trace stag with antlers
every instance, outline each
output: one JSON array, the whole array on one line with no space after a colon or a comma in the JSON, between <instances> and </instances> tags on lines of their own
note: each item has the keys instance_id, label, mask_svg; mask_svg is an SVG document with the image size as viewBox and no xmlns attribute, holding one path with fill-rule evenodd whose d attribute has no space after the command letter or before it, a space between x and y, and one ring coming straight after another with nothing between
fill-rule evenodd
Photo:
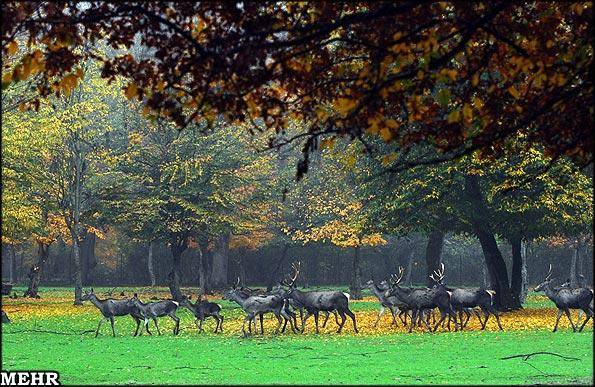
<instances>
[{"instance_id":1,"label":"stag with antlers","mask_svg":"<svg viewBox=\"0 0 595 387\"><path fill-rule=\"evenodd\" d=\"M592 305L593 295L593 291L587 288L573 288L561 287L557 289L551 286L553 278L551 278L552 272L552 266L550 263L548 272L543 282L533 289L537 292L544 291L547 297L556 304L558 312L553 332L556 332L562 314L565 313L571 324L573 331L577 330L571 318L570 309L579 309L583 311L587 317L579 329L579 332L582 331L587 322L593 317L593 310Z\"/></svg>"},{"instance_id":2,"label":"stag with antlers","mask_svg":"<svg viewBox=\"0 0 595 387\"><path fill-rule=\"evenodd\" d=\"M392 274L390 279L391 285L391 289L386 292L386 296L395 296L411 307L412 311L412 317L408 332L412 332L414 326L418 318L422 320L429 331L436 331L438 327L445 319L448 314L454 323L456 332L458 328L455 314L450 304L450 293L442 286L432 288L418 289L414 289L410 291L401 288L399 284L403 276L404 272L403 268L399 266L399 275ZM441 318L432 329L427 321L422 318L422 313L433 309L438 308L441 314ZM433 272L440 281L444 275L444 272Z\"/></svg>"},{"instance_id":3,"label":"stag with antlers","mask_svg":"<svg viewBox=\"0 0 595 387\"><path fill-rule=\"evenodd\" d=\"M435 283L435 287L441 286L449 292L450 296L450 303L455 312L458 312L460 326L462 331L471 317L471 312L475 307L479 307L484 315L485 321L483 321L479 313L476 310L475 313L481 325L481 330L485 330L489 316L493 314L500 330L503 330L498 313L493 306L494 291L478 288L473 289L449 288L443 284L444 272L444 265L442 262L441 268L433 273L430 277ZM463 313L466 313L466 319L463 323ZM450 325L450 316L449 323Z\"/></svg>"},{"instance_id":4,"label":"stag with antlers","mask_svg":"<svg viewBox=\"0 0 595 387\"><path fill-rule=\"evenodd\" d=\"M295 284L300 272L301 263L299 262L296 264L291 264L294 272L290 280L285 283L289 289L286 295L291 299L298 304L303 306L306 312L302 321L302 326L301 331L303 334L307 319L314 314L316 329L316 333L319 333L318 318L320 312L332 312L336 310L341 317L341 321L338 328L337 333L341 333L346 320L346 315L352 319L355 334L358 332L355 316L349 308L348 304L349 300L345 293L338 291L302 291L298 289Z\"/></svg>"}]
</instances>

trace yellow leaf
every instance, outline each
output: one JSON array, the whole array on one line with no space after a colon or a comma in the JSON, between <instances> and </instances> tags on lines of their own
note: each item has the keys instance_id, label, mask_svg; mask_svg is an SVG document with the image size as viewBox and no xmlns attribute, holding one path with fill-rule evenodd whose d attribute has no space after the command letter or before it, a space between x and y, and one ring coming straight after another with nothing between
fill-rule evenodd
<instances>
[{"instance_id":1,"label":"yellow leaf","mask_svg":"<svg viewBox=\"0 0 595 387\"><path fill-rule=\"evenodd\" d=\"M479 81L479 75L480 74L476 73L472 76L472 86L474 86L474 87L478 85Z\"/></svg>"},{"instance_id":2,"label":"yellow leaf","mask_svg":"<svg viewBox=\"0 0 595 387\"><path fill-rule=\"evenodd\" d=\"M448 123L460 122L460 111L458 110L454 110L448 115L447 119Z\"/></svg>"},{"instance_id":3,"label":"yellow leaf","mask_svg":"<svg viewBox=\"0 0 595 387\"><path fill-rule=\"evenodd\" d=\"M518 99L520 96L519 92L518 92L514 86L510 86L507 90L515 99Z\"/></svg>"},{"instance_id":4,"label":"yellow leaf","mask_svg":"<svg viewBox=\"0 0 595 387\"><path fill-rule=\"evenodd\" d=\"M130 100L136 96L137 96L138 92L138 89L136 85L132 83L130 83L127 87L125 91L125 94L126 98Z\"/></svg>"},{"instance_id":5,"label":"yellow leaf","mask_svg":"<svg viewBox=\"0 0 595 387\"><path fill-rule=\"evenodd\" d=\"M389 143L392 139L393 135L391 131L388 127L382 127L380 130L380 135L385 142Z\"/></svg>"},{"instance_id":6,"label":"yellow leaf","mask_svg":"<svg viewBox=\"0 0 595 387\"><path fill-rule=\"evenodd\" d=\"M18 48L18 45L16 41L11 41L8 45L8 54L10 55L14 55L16 52Z\"/></svg>"},{"instance_id":7,"label":"yellow leaf","mask_svg":"<svg viewBox=\"0 0 595 387\"><path fill-rule=\"evenodd\" d=\"M464 119L467 121L469 121L471 120L473 115L471 106L467 103L465 103L462 110L463 112Z\"/></svg>"},{"instance_id":8,"label":"yellow leaf","mask_svg":"<svg viewBox=\"0 0 595 387\"><path fill-rule=\"evenodd\" d=\"M334 106L341 114L345 116L346 115L356 106L356 102L354 99L348 98L338 98L335 102Z\"/></svg>"},{"instance_id":9,"label":"yellow leaf","mask_svg":"<svg viewBox=\"0 0 595 387\"><path fill-rule=\"evenodd\" d=\"M478 97L477 96L473 97L473 105L474 105L476 109L480 110L483 106L484 105L482 100Z\"/></svg>"}]
</instances>

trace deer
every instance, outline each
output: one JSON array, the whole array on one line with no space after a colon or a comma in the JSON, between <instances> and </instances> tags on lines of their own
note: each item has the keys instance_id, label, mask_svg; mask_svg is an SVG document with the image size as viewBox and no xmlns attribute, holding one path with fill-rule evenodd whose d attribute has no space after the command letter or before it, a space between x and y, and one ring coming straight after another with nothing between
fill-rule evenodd
<instances>
[{"instance_id":1,"label":"deer","mask_svg":"<svg viewBox=\"0 0 595 387\"><path fill-rule=\"evenodd\" d=\"M282 322L281 317L283 311L284 301L284 297L274 295L252 296L247 296L242 290L237 287L239 283L239 277L237 282L232 289L224 293L223 298L236 302L243 309L246 314L242 327L243 337L247 336L245 326L248 321L250 333L250 322L254 322L256 332L256 325L255 318L260 314L273 313L277 319L278 323L274 334L278 334ZM290 318L290 323L295 332L292 320ZM264 333L263 328L260 333Z\"/></svg>"},{"instance_id":2,"label":"deer","mask_svg":"<svg viewBox=\"0 0 595 387\"><path fill-rule=\"evenodd\" d=\"M180 306L187 308L195 317L195 323L199 332L199 333L204 332L202 327L205 319L212 316L216 321L216 325L214 333L223 332L222 326L223 322L223 317L220 313L222 308L217 303L209 302L205 300L202 300L200 295L197 296L197 300L193 305L191 301L191 294L187 297L185 297L180 301Z\"/></svg>"},{"instance_id":3,"label":"deer","mask_svg":"<svg viewBox=\"0 0 595 387\"><path fill-rule=\"evenodd\" d=\"M257 291L252 289L245 286L239 286L238 288L246 297L253 296L267 296L274 295L280 297L284 299L284 303L281 311L281 315L284 319L284 323L280 333L285 333L287 323L292 321L293 323L292 329L294 333L297 333L296 327L297 323L296 315L291 309L289 301L286 297L285 292L282 288L277 287L269 292L258 294ZM264 331L263 324L264 313L258 313L257 315L260 321L261 333L265 332ZM253 322L256 330L256 319L253 321L249 322L249 332L251 332L251 326ZM239 277L236 285L239 284Z\"/></svg>"},{"instance_id":4,"label":"deer","mask_svg":"<svg viewBox=\"0 0 595 387\"><path fill-rule=\"evenodd\" d=\"M133 297L131 300L134 306L143 317L144 319L144 323L148 333L151 334L148 330L149 319L152 319L159 335L161 335L158 325L157 317L168 316L174 320L175 324L173 331L174 335L179 334L179 326L180 320L176 313L177 309L179 306L179 302L171 300L165 300L154 302L144 303L138 298L138 294L135 292Z\"/></svg>"},{"instance_id":5,"label":"deer","mask_svg":"<svg viewBox=\"0 0 595 387\"><path fill-rule=\"evenodd\" d=\"M300 316L300 320L303 320L304 309L305 310L304 306L300 304L294 300L288 297L288 310L290 306L299 312ZM339 326L338 314L336 310L330 311L332 312L326 311L322 311L325 315L325 319L322 326L323 329L326 325L330 316L330 313L333 313L337 326ZM282 288L282 284L277 284L269 294L285 294L285 290ZM297 325L297 319L293 313L295 325ZM344 292L344 293L349 300L350 296L348 293ZM286 320L284 327L284 329L287 322Z\"/></svg>"},{"instance_id":6,"label":"deer","mask_svg":"<svg viewBox=\"0 0 595 387\"><path fill-rule=\"evenodd\" d=\"M133 336L137 336L139 330L140 322L143 317L137 310L130 299L120 300L116 300L109 298L101 301L94 293L93 287L91 289L85 292L81 297L81 301L89 301L102 312L103 317L99 322L98 326L95 333L95 337L97 337L102 323L108 320L110 321L112 330L113 337L115 337L114 317L119 316L131 315L136 323L136 330ZM148 333L148 327L146 327L147 331Z\"/></svg>"},{"instance_id":7,"label":"deer","mask_svg":"<svg viewBox=\"0 0 595 387\"><path fill-rule=\"evenodd\" d=\"M559 321L563 313L565 313L570 322L573 331L576 332L576 328L571 318L570 309L580 309L585 313L586 317L578 332L581 332L586 324L593 316L593 290L586 288L573 288L560 287L557 289L551 286L552 278L552 266L550 263L548 272L543 282L536 286L534 290L536 292L543 291L548 298L555 304L558 309L558 313L554 327L553 332L557 331Z\"/></svg>"},{"instance_id":8,"label":"deer","mask_svg":"<svg viewBox=\"0 0 595 387\"><path fill-rule=\"evenodd\" d=\"M307 319L312 315L314 315L317 335L319 333L318 318L321 311L331 312L336 310L342 320L338 328L337 333L341 332L344 326L346 319L346 314L350 317L353 323L354 332L358 333L355 316L348 306L349 299L343 292L337 291L302 291L298 289L295 284L299 274L301 263L296 264L291 264L294 272L290 280L286 284L288 288L287 296L299 305L302 305L306 312L302 322L301 332L303 333Z\"/></svg>"},{"instance_id":9,"label":"deer","mask_svg":"<svg viewBox=\"0 0 595 387\"><path fill-rule=\"evenodd\" d=\"M480 308L484 315L485 321L482 320L478 312L476 313L481 325L481 330L485 330L490 315L494 315L500 330L503 330L498 313L493 306L494 291L480 288L471 289L453 288L447 288L442 282L444 275L444 265L442 262L441 268L429 276L437 284L434 286L444 286L445 289L450 292L450 303L455 313L459 313L459 323L462 331L467 324L471 315L471 311L476 307ZM466 313L466 321L463 323L463 313Z\"/></svg>"},{"instance_id":10,"label":"deer","mask_svg":"<svg viewBox=\"0 0 595 387\"><path fill-rule=\"evenodd\" d=\"M372 279L365 284L365 287L371 290L373 294L377 297L380 303L380 309L376 320L373 327L376 327L381 317L385 311L385 307L389 309L392 315L392 320L391 325L397 325L396 318L397 313L404 327L407 322L403 319L402 315L407 313L410 309L408 305L401 301L396 296L386 296L385 293L389 288L389 287L384 280L380 285L376 285Z\"/></svg>"},{"instance_id":11,"label":"deer","mask_svg":"<svg viewBox=\"0 0 595 387\"><path fill-rule=\"evenodd\" d=\"M394 295L402 301L409 305L412 309L412 316L409 331L411 333L418 318L423 321L427 329L431 332L436 331L438 327L445 319L448 314L454 322L456 332L458 327L454 312L450 304L450 293L442 286L432 288L418 289L414 289L409 292L401 288L399 284L403 276L404 271L402 267L399 267L399 275L392 274L390 281L392 285L391 289L386 292L386 296ZM430 326L427 320L423 319L423 312L437 307L441 314L440 320L436 323L433 330Z\"/></svg>"}]
</instances>

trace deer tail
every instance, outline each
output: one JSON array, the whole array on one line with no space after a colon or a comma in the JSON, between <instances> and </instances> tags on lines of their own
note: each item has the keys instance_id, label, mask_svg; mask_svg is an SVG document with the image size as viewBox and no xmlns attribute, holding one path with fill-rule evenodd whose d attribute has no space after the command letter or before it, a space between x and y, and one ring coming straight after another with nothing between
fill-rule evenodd
<instances>
[{"instance_id":1,"label":"deer tail","mask_svg":"<svg viewBox=\"0 0 595 387\"><path fill-rule=\"evenodd\" d=\"M350 299L350 294L346 292L343 292L343 293L347 298L349 302Z\"/></svg>"},{"instance_id":2,"label":"deer tail","mask_svg":"<svg viewBox=\"0 0 595 387\"><path fill-rule=\"evenodd\" d=\"M172 300L172 301L176 306L177 308L179 306L179 302L175 301Z\"/></svg>"}]
</instances>

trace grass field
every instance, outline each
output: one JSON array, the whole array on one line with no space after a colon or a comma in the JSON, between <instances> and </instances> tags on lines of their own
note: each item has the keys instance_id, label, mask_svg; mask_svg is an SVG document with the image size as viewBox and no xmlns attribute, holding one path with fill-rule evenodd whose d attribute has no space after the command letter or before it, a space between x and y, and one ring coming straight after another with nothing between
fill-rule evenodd
<instances>
[{"instance_id":1,"label":"grass field","mask_svg":"<svg viewBox=\"0 0 595 387\"><path fill-rule=\"evenodd\" d=\"M352 304L361 333L355 336L350 323L340 336L333 332L336 328L333 318L319 336L313 333L313 318L309 322L304 335L285 334L277 336L272 334L274 325L271 319L266 320L264 336L240 338L242 311L233 304L220 300L225 318L223 334L213 334L214 321L207 320L205 333L199 335L187 310L177 312L182 319L180 336L172 336L173 323L165 317L160 320L163 335L132 337L135 322L129 317L116 318L116 338L111 337L109 324L104 324L98 338L88 331L96 328L100 314L90 303L80 308L73 306L70 289L47 288L42 290L41 299L33 300L2 298L3 310L7 311L13 323L2 325L2 370L59 370L63 384L134 383L145 384L190 383L228 384L255 383L293 384L299 383L348 384L420 384L439 383L462 384L543 384L593 384L593 325L589 324L582 333L573 333L566 320L562 320L560 332L551 333L556 311L543 296L531 295L525 310L503 315L502 321L505 331L499 332L494 322L490 321L487 332L479 332L477 322L470 323L470 331L426 333L420 330L408 335L402 327L391 327L387 312L377 329L373 327L378 305L371 296ZM148 299L152 296L167 297L165 289L152 290L138 288L141 299ZM550 351L573 359L568 359L546 354L502 360L504 356ZM106 289L96 289L96 293L102 298ZM131 289L124 289L127 295L131 295Z\"/></svg>"}]
</instances>

